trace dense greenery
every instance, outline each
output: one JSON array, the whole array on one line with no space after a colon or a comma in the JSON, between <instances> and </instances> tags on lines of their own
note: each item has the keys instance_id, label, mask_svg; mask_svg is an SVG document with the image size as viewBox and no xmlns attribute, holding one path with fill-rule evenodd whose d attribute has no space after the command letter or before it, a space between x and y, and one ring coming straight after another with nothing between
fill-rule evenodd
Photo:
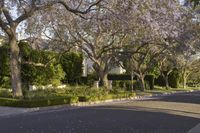
<instances>
[{"instance_id":1,"label":"dense greenery","mask_svg":"<svg viewBox=\"0 0 200 133\"><path fill-rule=\"evenodd\" d=\"M180 72L176 69L175 68L171 74L170 72L169 79L169 85L173 88L178 88L180 83L181 75L180 77Z\"/></svg>"},{"instance_id":2,"label":"dense greenery","mask_svg":"<svg viewBox=\"0 0 200 133\"><path fill-rule=\"evenodd\" d=\"M64 83L68 83L72 84L77 83L79 82L82 75L82 68L83 56L81 54L73 53L64 53L61 57L60 62L65 73Z\"/></svg>"},{"instance_id":3,"label":"dense greenery","mask_svg":"<svg viewBox=\"0 0 200 133\"><path fill-rule=\"evenodd\" d=\"M0 54L1 52L0 57L0 86L4 87L5 88L9 88L10 86L10 76L9 61L9 57L8 53L9 49L7 46L2 46L4 47L0 47Z\"/></svg>"},{"instance_id":4,"label":"dense greenery","mask_svg":"<svg viewBox=\"0 0 200 133\"><path fill-rule=\"evenodd\" d=\"M0 90L0 106L4 106L21 107L36 107L49 106L63 104L77 103L78 101L83 102L88 102L105 100L110 99L123 98L127 98L135 96L135 93L121 90L119 89L115 89L109 93L107 92L103 89L98 89L85 86L75 86L73 87L69 86L63 89L53 89L55 88L50 89L33 91L27 91L25 94L23 99L13 99L8 97L13 94L7 90Z\"/></svg>"},{"instance_id":5,"label":"dense greenery","mask_svg":"<svg viewBox=\"0 0 200 133\"><path fill-rule=\"evenodd\" d=\"M23 42L19 43L22 59L22 82L28 85L46 85L51 84L56 86L60 84L62 79L64 79L65 74L60 64L57 59L58 58L58 54L53 52L47 51L34 50L26 43Z\"/></svg>"},{"instance_id":6,"label":"dense greenery","mask_svg":"<svg viewBox=\"0 0 200 133\"><path fill-rule=\"evenodd\" d=\"M112 80L113 82L113 86L116 87L120 87L124 88L128 90L131 90L132 83L131 82L131 75L129 74L109 74L108 76L108 80ZM154 75L147 75L145 76L146 88L149 89L153 90L154 88ZM134 82L133 80L133 86L134 90L141 90L141 88L138 81L137 82L137 78L135 75L133 78Z\"/></svg>"},{"instance_id":7,"label":"dense greenery","mask_svg":"<svg viewBox=\"0 0 200 133\"><path fill-rule=\"evenodd\" d=\"M169 77L168 81L169 79L169 86L173 88L178 88L180 83L180 78L181 80L180 76L180 72L176 69L175 69L170 73ZM161 75L155 79L155 85L164 86L165 86L165 80L164 79Z\"/></svg>"},{"instance_id":8,"label":"dense greenery","mask_svg":"<svg viewBox=\"0 0 200 133\"><path fill-rule=\"evenodd\" d=\"M33 107L37 107L50 106L55 105L66 104L73 103L75 101L73 97L56 97L58 98L54 97L56 98L44 99L37 99L33 100L19 99L2 98L0 98L0 106L4 106L19 107L28 107L32 108Z\"/></svg>"},{"instance_id":9,"label":"dense greenery","mask_svg":"<svg viewBox=\"0 0 200 133\"><path fill-rule=\"evenodd\" d=\"M60 85L62 80L65 83L72 83L77 82L80 78L82 74L82 59L83 61L82 55L74 53L65 53L62 55L59 54L54 52L46 51L34 50L25 42L20 42L19 44L20 50L20 54L22 62L21 63L21 67L22 71L21 72L23 84L27 87L29 85L39 85L37 86L51 84L55 86ZM9 80L10 82L9 57L9 49L6 44L2 47L0 47L0 52L2 53L0 56L0 83L2 87L8 87L9 89L10 84Z\"/></svg>"}]
</instances>

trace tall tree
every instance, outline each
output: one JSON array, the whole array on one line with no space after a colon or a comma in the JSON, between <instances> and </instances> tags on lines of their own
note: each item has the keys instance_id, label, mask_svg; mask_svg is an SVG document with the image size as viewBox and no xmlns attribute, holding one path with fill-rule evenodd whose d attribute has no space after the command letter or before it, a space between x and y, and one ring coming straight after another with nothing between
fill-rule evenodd
<instances>
[{"instance_id":1,"label":"tall tree","mask_svg":"<svg viewBox=\"0 0 200 133\"><path fill-rule=\"evenodd\" d=\"M19 52L19 48L17 42L17 29L20 24L24 21L31 17L38 11L50 8L55 5L61 5L68 11L75 14L85 14L94 9L92 8L101 2L101 0L93 1L88 4L87 0L79 2L79 1L72 2L67 0L48 0L50 1L42 0L1 0L0 3L0 26L2 30L6 33L9 38L10 54L10 62L11 76L11 80L13 92L13 96L16 97L20 97L24 94L22 94L21 81L21 76Z\"/></svg>"},{"instance_id":2,"label":"tall tree","mask_svg":"<svg viewBox=\"0 0 200 133\"><path fill-rule=\"evenodd\" d=\"M108 84L107 75L110 70L119 63L117 59L118 53L122 48L123 42L126 37L125 33L124 32L119 19L115 17L112 13L104 10L103 12L99 11L93 12L89 17L88 19L84 21L82 19L75 17L70 18L72 19L66 18L64 16L65 20L64 23L60 24L58 28L59 29L54 29L58 32L60 28L64 29L64 34L61 33L59 37L55 37L58 39L65 42L71 43L75 46L79 48L93 63L93 67L99 77L100 85L105 87L108 88ZM72 21L70 25L67 25L68 21ZM68 33L69 37L65 38L67 33Z\"/></svg>"},{"instance_id":3,"label":"tall tree","mask_svg":"<svg viewBox=\"0 0 200 133\"><path fill-rule=\"evenodd\" d=\"M183 29L176 41L177 41L177 44L175 48L176 54L177 55L176 58L175 58L178 65L177 66L181 71L182 76L183 88L186 88L187 86L187 80L189 76L192 72L193 70L196 71L195 69L197 68L196 65L196 60L198 59L198 55L200 48L200 44L199 46L200 41L200 37L199 39L200 33L200 27L195 23L191 20L184 26L183 25Z\"/></svg>"},{"instance_id":4,"label":"tall tree","mask_svg":"<svg viewBox=\"0 0 200 133\"><path fill-rule=\"evenodd\" d=\"M166 47L166 48L160 55L157 60L158 68L160 72L160 74L163 78L165 82L165 85L166 89L169 89L169 76L177 66L178 62L177 64L177 55L175 49L174 51L175 44L173 44L173 42L171 42L172 44L170 46Z\"/></svg>"}]
</instances>

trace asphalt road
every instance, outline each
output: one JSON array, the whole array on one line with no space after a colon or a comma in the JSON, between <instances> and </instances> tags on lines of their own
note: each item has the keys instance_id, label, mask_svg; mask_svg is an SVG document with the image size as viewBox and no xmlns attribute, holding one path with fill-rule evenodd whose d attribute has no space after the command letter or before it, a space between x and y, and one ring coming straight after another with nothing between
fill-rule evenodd
<instances>
[{"instance_id":1,"label":"asphalt road","mask_svg":"<svg viewBox=\"0 0 200 133\"><path fill-rule=\"evenodd\" d=\"M173 95L171 96L157 97L153 99L146 99L139 101L130 101L115 103L111 103L97 106L85 107L67 107L49 110L45 110L17 115L11 116L4 116L0 117L0 133L186 133L195 126L200 123L200 92L196 93L186 93Z\"/></svg>"}]
</instances>

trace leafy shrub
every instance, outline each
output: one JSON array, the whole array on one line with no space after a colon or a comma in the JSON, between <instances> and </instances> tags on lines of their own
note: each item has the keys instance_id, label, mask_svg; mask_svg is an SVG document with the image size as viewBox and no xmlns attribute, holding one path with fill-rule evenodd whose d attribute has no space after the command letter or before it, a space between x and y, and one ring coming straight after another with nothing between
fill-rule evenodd
<instances>
[{"instance_id":1,"label":"leafy shrub","mask_svg":"<svg viewBox=\"0 0 200 133\"><path fill-rule=\"evenodd\" d=\"M129 74L108 74L108 80L131 80L131 75ZM135 78L134 78L135 80L137 79Z\"/></svg>"},{"instance_id":2,"label":"leafy shrub","mask_svg":"<svg viewBox=\"0 0 200 133\"><path fill-rule=\"evenodd\" d=\"M163 77L163 76L160 75L159 77L155 79L155 85L161 86L164 87L165 85L165 81Z\"/></svg>"},{"instance_id":3,"label":"leafy shrub","mask_svg":"<svg viewBox=\"0 0 200 133\"><path fill-rule=\"evenodd\" d=\"M124 88L128 90L130 90L132 85L131 80L131 75L129 74L109 74L108 76L108 80L112 80L113 81L112 83L113 87L117 87ZM147 75L145 76L146 88L149 89L153 90L154 88L154 75ZM141 87L140 87L139 83L136 82L137 78L135 75L134 79L133 84L134 87L132 87L136 90L140 90Z\"/></svg>"},{"instance_id":4,"label":"leafy shrub","mask_svg":"<svg viewBox=\"0 0 200 133\"><path fill-rule=\"evenodd\" d=\"M62 67L59 63L57 59L58 58L58 54L54 52L47 51L33 50L27 43L21 42L19 43L22 59L22 80L25 84L30 85L43 85L52 84L56 86L60 84L61 83L60 81L64 78L65 74L63 70L62 71ZM34 65L37 64L39 65Z\"/></svg>"},{"instance_id":5,"label":"leafy shrub","mask_svg":"<svg viewBox=\"0 0 200 133\"><path fill-rule=\"evenodd\" d=\"M25 87L28 87L28 85L43 85L52 84L56 86L60 84L62 79L64 79L65 73L62 68L58 61L58 54L54 52L35 50L33 50L28 43L24 42L21 42L18 44L20 48L20 56L22 57L21 72L22 77L22 81ZM0 52L4 54L0 54L0 84L4 87L8 86L9 88L10 86L10 78L9 59L9 48L6 44L4 47L0 47ZM36 64L41 64L39 65L34 65Z\"/></svg>"},{"instance_id":6,"label":"leafy shrub","mask_svg":"<svg viewBox=\"0 0 200 133\"><path fill-rule=\"evenodd\" d=\"M93 86L95 81L98 81L98 76L94 73L92 74L88 74L87 77L81 77L79 84L84 85L86 85L92 87Z\"/></svg>"},{"instance_id":7,"label":"leafy shrub","mask_svg":"<svg viewBox=\"0 0 200 133\"><path fill-rule=\"evenodd\" d=\"M171 74L170 72L169 79L169 85L173 88L179 88L180 76L180 74L178 70L176 69L175 68Z\"/></svg>"},{"instance_id":8,"label":"leafy shrub","mask_svg":"<svg viewBox=\"0 0 200 133\"><path fill-rule=\"evenodd\" d=\"M154 88L154 75L146 75L145 78L145 82L146 80L147 84L146 88L148 88L148 86L150 90L153 90Z\"/></svg>"},{"instance_id":9,"label":"leafy shrub","mask_svg":"<svg viewBox=\"0 0 200 133\"><path fill-rule=\"evenodd\" d=\"M9 88L10 86L10 78L9 80L10 76L9 61L9 49L8 45L4 44L6 45L1 46L0 49L0 86L4 88Z\"/></svg>"},{"instance_id":10,"label":"leafy shrub","mask_svg":"<svg viewBox=\"0 0 200 133\"><path fill-rule=\"evenodd\" d=\"M64 83L74 84L79 82L80 79L82 75L82 68L83 56L81 54L73 53L64 53L61 58L60 61L60 62L65 73Z\"/></svg>"},{"instance_id":11,"label":"leafy shrub","mask_svg":"<svg viewBox=\"0 0 200 133\"><path fill-rule=\"evenodd\" d=\"M7 89L0 89L0 97L8 97L6 98L12 97L12 93Z\"/></svg>"},{"instance_id":12,"label":"leafy shrub","mask_svg":"<svg viewBox=\"0 0 200 133\"><path fill-rule=\"evenodd\" d=\"M131 81L112 81L112 85L114 90L116 89L123 90L132 91L132 85ZM133 89L136 90L141 90L141 86L139 81L135 80L133 80ZM148 89L149 91L150 87L149 82L146 81L145 83L146 87L146 89Z\"/></svg>"},{"instance_id":13,"label":"leafy shrub","mask_svg":"<svg viewBox=\"0 0 200 133\"><path fill-rule=\"evenodd\" d=\"M0 98L0 106L4 106L19 107L30 107L28 108L37 107L50 106L64 104L68 104L74 102L74 97L53 97L55 98L43 99L27 100L23 99L19 99L5 98Z\"/></svg>"},{"instance_id":14,"label":"leafy shrub","mask_svg":"<svg viewBox=\"0 0 200 133\"><path fill-rule=\"evenodd\" d=\"M168 82L169 80L169 86L173 88L178 88L179 86L180 78L180 74L178 70L176 69L174 69L169 75ZM164 78L160 75L159 77L155 79L155 84L161 86L165 86L165 82Z\"/></svg>"}]
</instances>

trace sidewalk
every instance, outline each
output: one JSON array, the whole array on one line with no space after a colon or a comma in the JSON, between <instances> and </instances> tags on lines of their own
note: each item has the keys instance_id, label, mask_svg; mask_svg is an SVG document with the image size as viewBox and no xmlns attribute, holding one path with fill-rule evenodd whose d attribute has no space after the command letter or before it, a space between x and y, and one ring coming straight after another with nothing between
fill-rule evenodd
<instances>
[{"instance_id":1,"label":"sidewalk","mask_svg":"<svg viewBox=\"0 0 200 133\"><path fill-rule=\"evenodd\" d=\"M6 107L0 107L0 117L3 116L7 116L21 114L29 112L36 111L36 108L20 108Z\"/></svg>"},{"instance_id":2,"label":"sidewalk","mask_svg":"<svg viewBox=\"0 0 200 133\"><path fill-rule=\"evenodd\" d=\"M36 111L43 112L53 112L57 110L68 110L78 108L80 107L76 107L66 104L64 105L60 105L45 107L28 108L22 108L6 107L0 106L0 117L7 116L11 116L21 114L32 112L38 112Z\"/></svg>"}]
</instances>

